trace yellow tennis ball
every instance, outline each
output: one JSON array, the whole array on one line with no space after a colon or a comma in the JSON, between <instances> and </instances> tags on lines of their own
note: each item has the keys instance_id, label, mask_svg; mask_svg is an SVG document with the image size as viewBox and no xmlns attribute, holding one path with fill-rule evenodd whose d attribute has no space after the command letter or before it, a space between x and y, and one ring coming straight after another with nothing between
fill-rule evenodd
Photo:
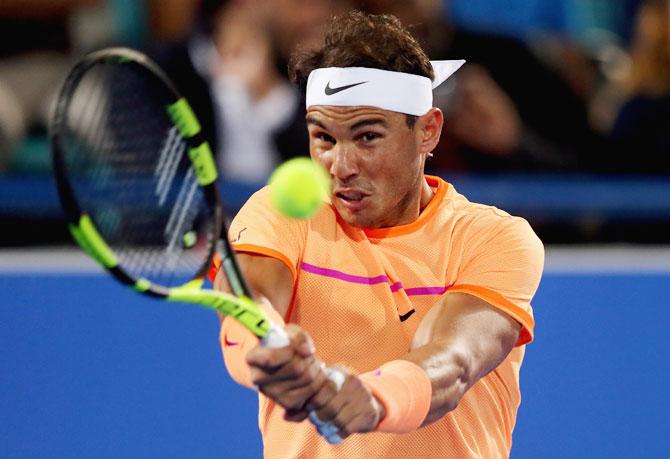
<instances>
[{"instance_id":1,"label":"yellow tennis ball","mask_svg":"<svg viewBox=\"0 0 670 459\"><path fill-rule=\"evenodd\" d=\"M278 167L273 173L269 180L271 202L278 210L287 216L298 219L309 218L321 207L330 191L330 177L322 167L305 157L290 159Z\"/></svg>"}]
</instances>

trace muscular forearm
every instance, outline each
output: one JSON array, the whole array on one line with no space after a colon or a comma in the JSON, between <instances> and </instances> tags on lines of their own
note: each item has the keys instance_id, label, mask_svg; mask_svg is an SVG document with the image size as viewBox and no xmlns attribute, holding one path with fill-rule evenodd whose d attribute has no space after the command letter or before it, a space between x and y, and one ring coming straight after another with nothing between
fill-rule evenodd
<instances>
[{"instance_id":1,"label":"muscular forearm","mask_svg":"<svg viewBox=\"0 0 670 459\"><path fill-rule=\"evenodd\" d=\"M401 358L411 361L423 369L430 379L432 391L430 408L423 425L436 421L455 408L465 394L477 381L485 376L502 362L513 348L518 338L520 326L515 320L497 310L480 299L464 294L453 294L448 296L428 313L420 325L414 338L411 351Z\"/></svg>"},{"instance_id":2,"label":"muscular forearm","mask_svg":"<svg viewBox=\"0 0 670 459\"><path fill-rule=\"evenodd\" d=\"M426 372L431 382L432 391L430 408L422 425L427 425L441 418L456 407L466 392L482 375L474 368L472 360L467 353L459 349L446 340L442 340L419 347L403 357L404 360L408 360L423 368Z\"/></svg>"}]
</instances>

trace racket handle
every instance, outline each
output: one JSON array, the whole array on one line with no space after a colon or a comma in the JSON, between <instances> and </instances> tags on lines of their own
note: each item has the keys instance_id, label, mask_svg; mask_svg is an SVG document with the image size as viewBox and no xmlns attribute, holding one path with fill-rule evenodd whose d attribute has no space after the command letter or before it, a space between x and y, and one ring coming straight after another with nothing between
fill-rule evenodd
<instances>
[{"instance_id":1,"label":"racket handle","mask_svg":"<svg viewBox=\"0 0 670 459\"><path fill-rule=\"evenodd\" d=\"M328 443L333 444L337 444L341 443L342 439L338 434L338 428L333 424L329 422L325 422L320 420L314 411L310 411L308 418L315 426L320 435L325 438ZM274 348L284 347L290 345L290 339L284 329L275 325L272 325L266 336L261 339L261 345L265 347ZM334 384L338 392L344 383L345 377L342 372L334 368L326 368L327 376Z\"/></svg>"},{"instance_id":2,"label":"racket handle","mask_svg":"<svg viewBox=\"0 0 670 459\"><path fill-rule=\"evenodd\" d=\"M284 329L273 324L270 328L266 336L260 340L262 346L270 348L279 348L287 346L291 343L288 334L284 330Z\"/></svg>"},{"instance_id":3,"label":"racket handle","mask_svg":"<svg viewBox=\"0 0 670 459\"><path fill-rule=\"evenodd\" d=\"M342 438L338 435L338 427L334 424L330 422L325 422L319 419L315 411L310 411L308 418L316 428L320 435L325 438L329 444L338 444L342 442ZM337 391L340 390L345 380L345 376L342 372L335 368L327 368L326 370L328 378L334 383Z\"/></svg>"}]
</instances>

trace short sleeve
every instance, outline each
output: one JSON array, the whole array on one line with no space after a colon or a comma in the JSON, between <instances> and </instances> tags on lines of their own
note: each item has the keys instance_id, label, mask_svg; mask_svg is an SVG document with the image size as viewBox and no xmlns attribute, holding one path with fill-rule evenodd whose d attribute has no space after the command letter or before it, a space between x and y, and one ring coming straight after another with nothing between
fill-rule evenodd
<instances>
[{"instance_id":1,"label":"short sleeve","mask_svg":"<svg viewBox=\"0 0 670 459\"><path fill-rule=\"evenodd\" d=\"M229 228L229 237L235 252L258 254L275 258L283 262L290 269L294 279L296 278L297 269L305 244L307 228L307 221L288 218L277 211L270 203L268 187L264 187L253 195L245 204L235 217Z\"/></svg>"},{"instance_id":2,"label":"short sleeve","mask_svg":"<svg viewBox=\"0 0 670 459\"><path fill-rule=\"evenodd\" d=\"M517 345L522 345L533 341L534 321L531 301L539 285L544 265L544 249L542 243L525 219L492 213L477 223L471 231L468 245L465 249L462 265L456 282L449 291L467 293L478 297L511 316L521 324L522 328Z\"/></svg>"}]
</instances>

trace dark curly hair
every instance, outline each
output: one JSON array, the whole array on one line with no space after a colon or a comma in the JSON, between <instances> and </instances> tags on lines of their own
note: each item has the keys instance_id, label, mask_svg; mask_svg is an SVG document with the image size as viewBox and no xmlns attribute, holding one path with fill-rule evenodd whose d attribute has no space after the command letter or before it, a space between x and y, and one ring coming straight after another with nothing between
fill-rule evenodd
<instances>
[{"instance_id":1,"label":"dark curly hair","mask_svg":"<svg viewBox=\"0 0 670 459\"><path fill-rule=\"evenodd\" d=\"M317 49L295 51L289 62L289 77L304 93L309 74L315 69L329 67L365 67L420 75L433 79L434 73L429 59L417 41L395 16L386 14L380 15L368 14L353 10L344 15L332 19L327 29L323 46ZM408 114L408 126L413 127L416 117Z\"/></svg>"}]
</instances>

